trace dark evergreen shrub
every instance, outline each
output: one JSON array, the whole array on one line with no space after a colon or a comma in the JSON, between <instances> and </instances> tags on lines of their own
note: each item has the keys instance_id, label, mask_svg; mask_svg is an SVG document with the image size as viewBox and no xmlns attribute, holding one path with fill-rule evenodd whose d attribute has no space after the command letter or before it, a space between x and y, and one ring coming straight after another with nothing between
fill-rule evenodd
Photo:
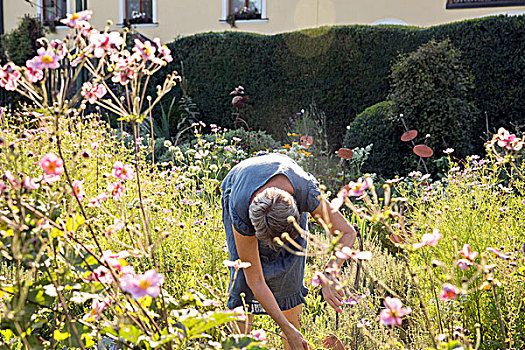
<instances>
[{"instance_id":1,"label":"dark evergreen shrub","mask_svg":"<svg viewBox=\"0 0 525 350\"><path fill-rule=\"evenodd\" d=\"M392 177L395 175L405 176L410 164L414 161L415 157L411 152L411 146L405 144L399 139L404 130L400 125L391 121L393 104L391 101L383 101L368 108L358 115L349 126L345 139L344 146L349 148L362 147L373 144L372 150L363 166L362 172L375 173L379 174L385 177Z\"/></svg>"},{"instance_id":2,"label":"dark evergreen shrub","mask_svg":"<svg viewBox=\"0 0 525 350\"><path fill-rule=\"evenodd\" d=\"M8 34L5 35L3 42L6 53L9 60L20 66L25 65L26 61L34 57L37 53L38 45L36 40L44 36L44 29L40 21L35 17L28 15L26 15L20 19L20 23L18 27Z\"/></svg>"},{"instance_id":3,"label":"dark evergreen shrub","mask_svg":"<svg viewBox=\"0 0 525 350\"><path fill-rule=\"evenodd\" d=\"M419 140L423 142L425 135L430 134L426 144L434 149L436 155L442 154L442 150L452 146L458 151L454 155L463 156L474 151L475 126L481 122L480 113L472 101L473 78L467 67L462 62L460 52L453 48L449 40L438 42L433 40L420 47L414 52L402 57L393 66L391 92L388 99L392 102L393 111L396 115L403 114L408 128L418 130L420 135Z\"/></svg>"}]
</instances>

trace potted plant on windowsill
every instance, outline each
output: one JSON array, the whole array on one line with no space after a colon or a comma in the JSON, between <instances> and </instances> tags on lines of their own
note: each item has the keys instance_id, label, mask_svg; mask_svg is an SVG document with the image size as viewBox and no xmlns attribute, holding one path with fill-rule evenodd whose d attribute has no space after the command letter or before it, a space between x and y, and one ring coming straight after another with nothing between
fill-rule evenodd
<instances>
[{"instance_id":1,"label":"potted plant on windowsill","mask_svg":"<svg viewBox=\"0 0 525 350\"><path fill-rule=\"evenodd\" d=\"M135 24L153 23L153 22L152 18L147 15L146 12L133 11L132 14L131 18L126 19L126 22L130 24L130 25Z\"/></svg>"},{"instance_id":2,"label":"potted plant on windowsill","mask_svg":"<svg viewBox=\"0 0 525 350\"><path fill-rule=\"evenodd\" d=\"M235 9L235 16L236 20L244 20L257 19L261 19L261 14L257 8L255 7L252 8L248 7L244 7L240 9Z\"/></svg>"},{"instance_id":3,"label":"potted plant on windowsill","mask_svg":"<svg viewBox=\"0 0 525 350\"><path fill-rule=\"evenodd\" d=\"M48 19L43 22L43 25L48 27L50 32L52 33L56 33L56 27L62 25L60 21L60 18L56 18L52 15L50 15Z\"/></svg>"},{"instance_id":4,"label":"potted plant on windowsill","mask_svg":"<svg viewBox=\"0 0 525 350\"><path fill-rule=\"evenodd\" d=\"M248 20L261 19L262 17L260 11L255 7L243 7L241 8L235 8L234 12L228 15L226 22L230 24L232 27L236 27L235 22L237 20Z\"/></svg>"}]
</instances>

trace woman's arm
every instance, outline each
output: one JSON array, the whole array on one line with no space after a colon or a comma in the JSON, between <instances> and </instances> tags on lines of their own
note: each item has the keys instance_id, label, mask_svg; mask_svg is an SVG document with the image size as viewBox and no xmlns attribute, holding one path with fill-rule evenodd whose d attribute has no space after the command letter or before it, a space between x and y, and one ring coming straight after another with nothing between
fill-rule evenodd
<instances>
[{"instance_id":1,"label":"woman's arm","mask_svg":"<svg viewBox=\"0 0 525 350\"><path fill-rule=\"evenodd\" d=\"M247 283L257 300L265 310L279 326L286 336L288 342L292 349L307 349L308 345L301 333L288 321L280 309L271 291L267 285L264 279L262 268L259 256L258 245L258 239L254 236L244 236L240 234L232 227L239 257L241 261L252 263L250 267L243 270L246 278Z\"/></svg>"},{"instance_id":2,"label":"woman's arm","mask_svg":"<svg viewBox=\"0 0 525 350\"><path fill-rule=\"evenodd\" d=\"M343 246L352 247L356 238L356 233L353 227L339 211L332 208L327 200L323 198L318 207L310 214L318 221L322 220L330 229L330 233L334 236L341 235L338 242ZM322 284L324 299L337 311L342 313L341 304L342 306L343 291L336 289L336 284L323 282ZM333 271L333 275L328 277L332 279L336 277L344 260L343 260L333 256L330 259L326 269L329 272Z\"/></svg>"}]
</instances>

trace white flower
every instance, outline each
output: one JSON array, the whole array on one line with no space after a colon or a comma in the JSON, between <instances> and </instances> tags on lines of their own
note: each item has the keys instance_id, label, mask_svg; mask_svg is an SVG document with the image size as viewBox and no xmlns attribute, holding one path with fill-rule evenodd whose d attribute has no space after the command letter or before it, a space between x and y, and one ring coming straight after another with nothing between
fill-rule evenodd
<instances>
[{"instance_id":1,"label":"white flower","mask_svg":"<svg viewBox=\"0 0 525 350\"><path fill-rule=\"evenodd\" d=\"M173 145L172 144L170 140L165 140L164 143L164 147L169 148Z\"/></svg>"},{"instance_id":2,"label":"white flower","mask_svg":"<svg viewBox=\"0 0 525 350\"><path fill-rule=\"evenodd\" d=\"M201 150L197 151L194 157L196 158L194 159L203 159L207 157L209 153L209 151L207 150Z\"/></svg>"}]
</instances>

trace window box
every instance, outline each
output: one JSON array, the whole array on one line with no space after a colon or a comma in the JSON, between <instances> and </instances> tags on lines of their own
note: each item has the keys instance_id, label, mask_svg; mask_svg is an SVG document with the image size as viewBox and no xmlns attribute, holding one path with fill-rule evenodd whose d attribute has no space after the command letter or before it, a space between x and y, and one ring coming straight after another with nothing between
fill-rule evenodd
<instances>
[{"instance_id":1,"label":"window box","mask_svg":"<svg viewBox=\"0 0 525 350\"><path fill-rule=\"evenodd\" d=\"M220 21L229 24L233 27L235 27L235 22L239 20L239 23L248 23L251 21L255 23L267 22L266 4L266 0L223 0L222 17Z\"/></svg>"},{"instance_id":2,"label":"window box","mask_svg":"<svg viewBox=\"0 0 525 350\"><path fill-rule=\"evenodd\" d=\"M235 14L235 19L238 20L246 20L257 19L261 19L262 17L263 16L259 13L239 13Z\"/></svg>"}]
</instances>

